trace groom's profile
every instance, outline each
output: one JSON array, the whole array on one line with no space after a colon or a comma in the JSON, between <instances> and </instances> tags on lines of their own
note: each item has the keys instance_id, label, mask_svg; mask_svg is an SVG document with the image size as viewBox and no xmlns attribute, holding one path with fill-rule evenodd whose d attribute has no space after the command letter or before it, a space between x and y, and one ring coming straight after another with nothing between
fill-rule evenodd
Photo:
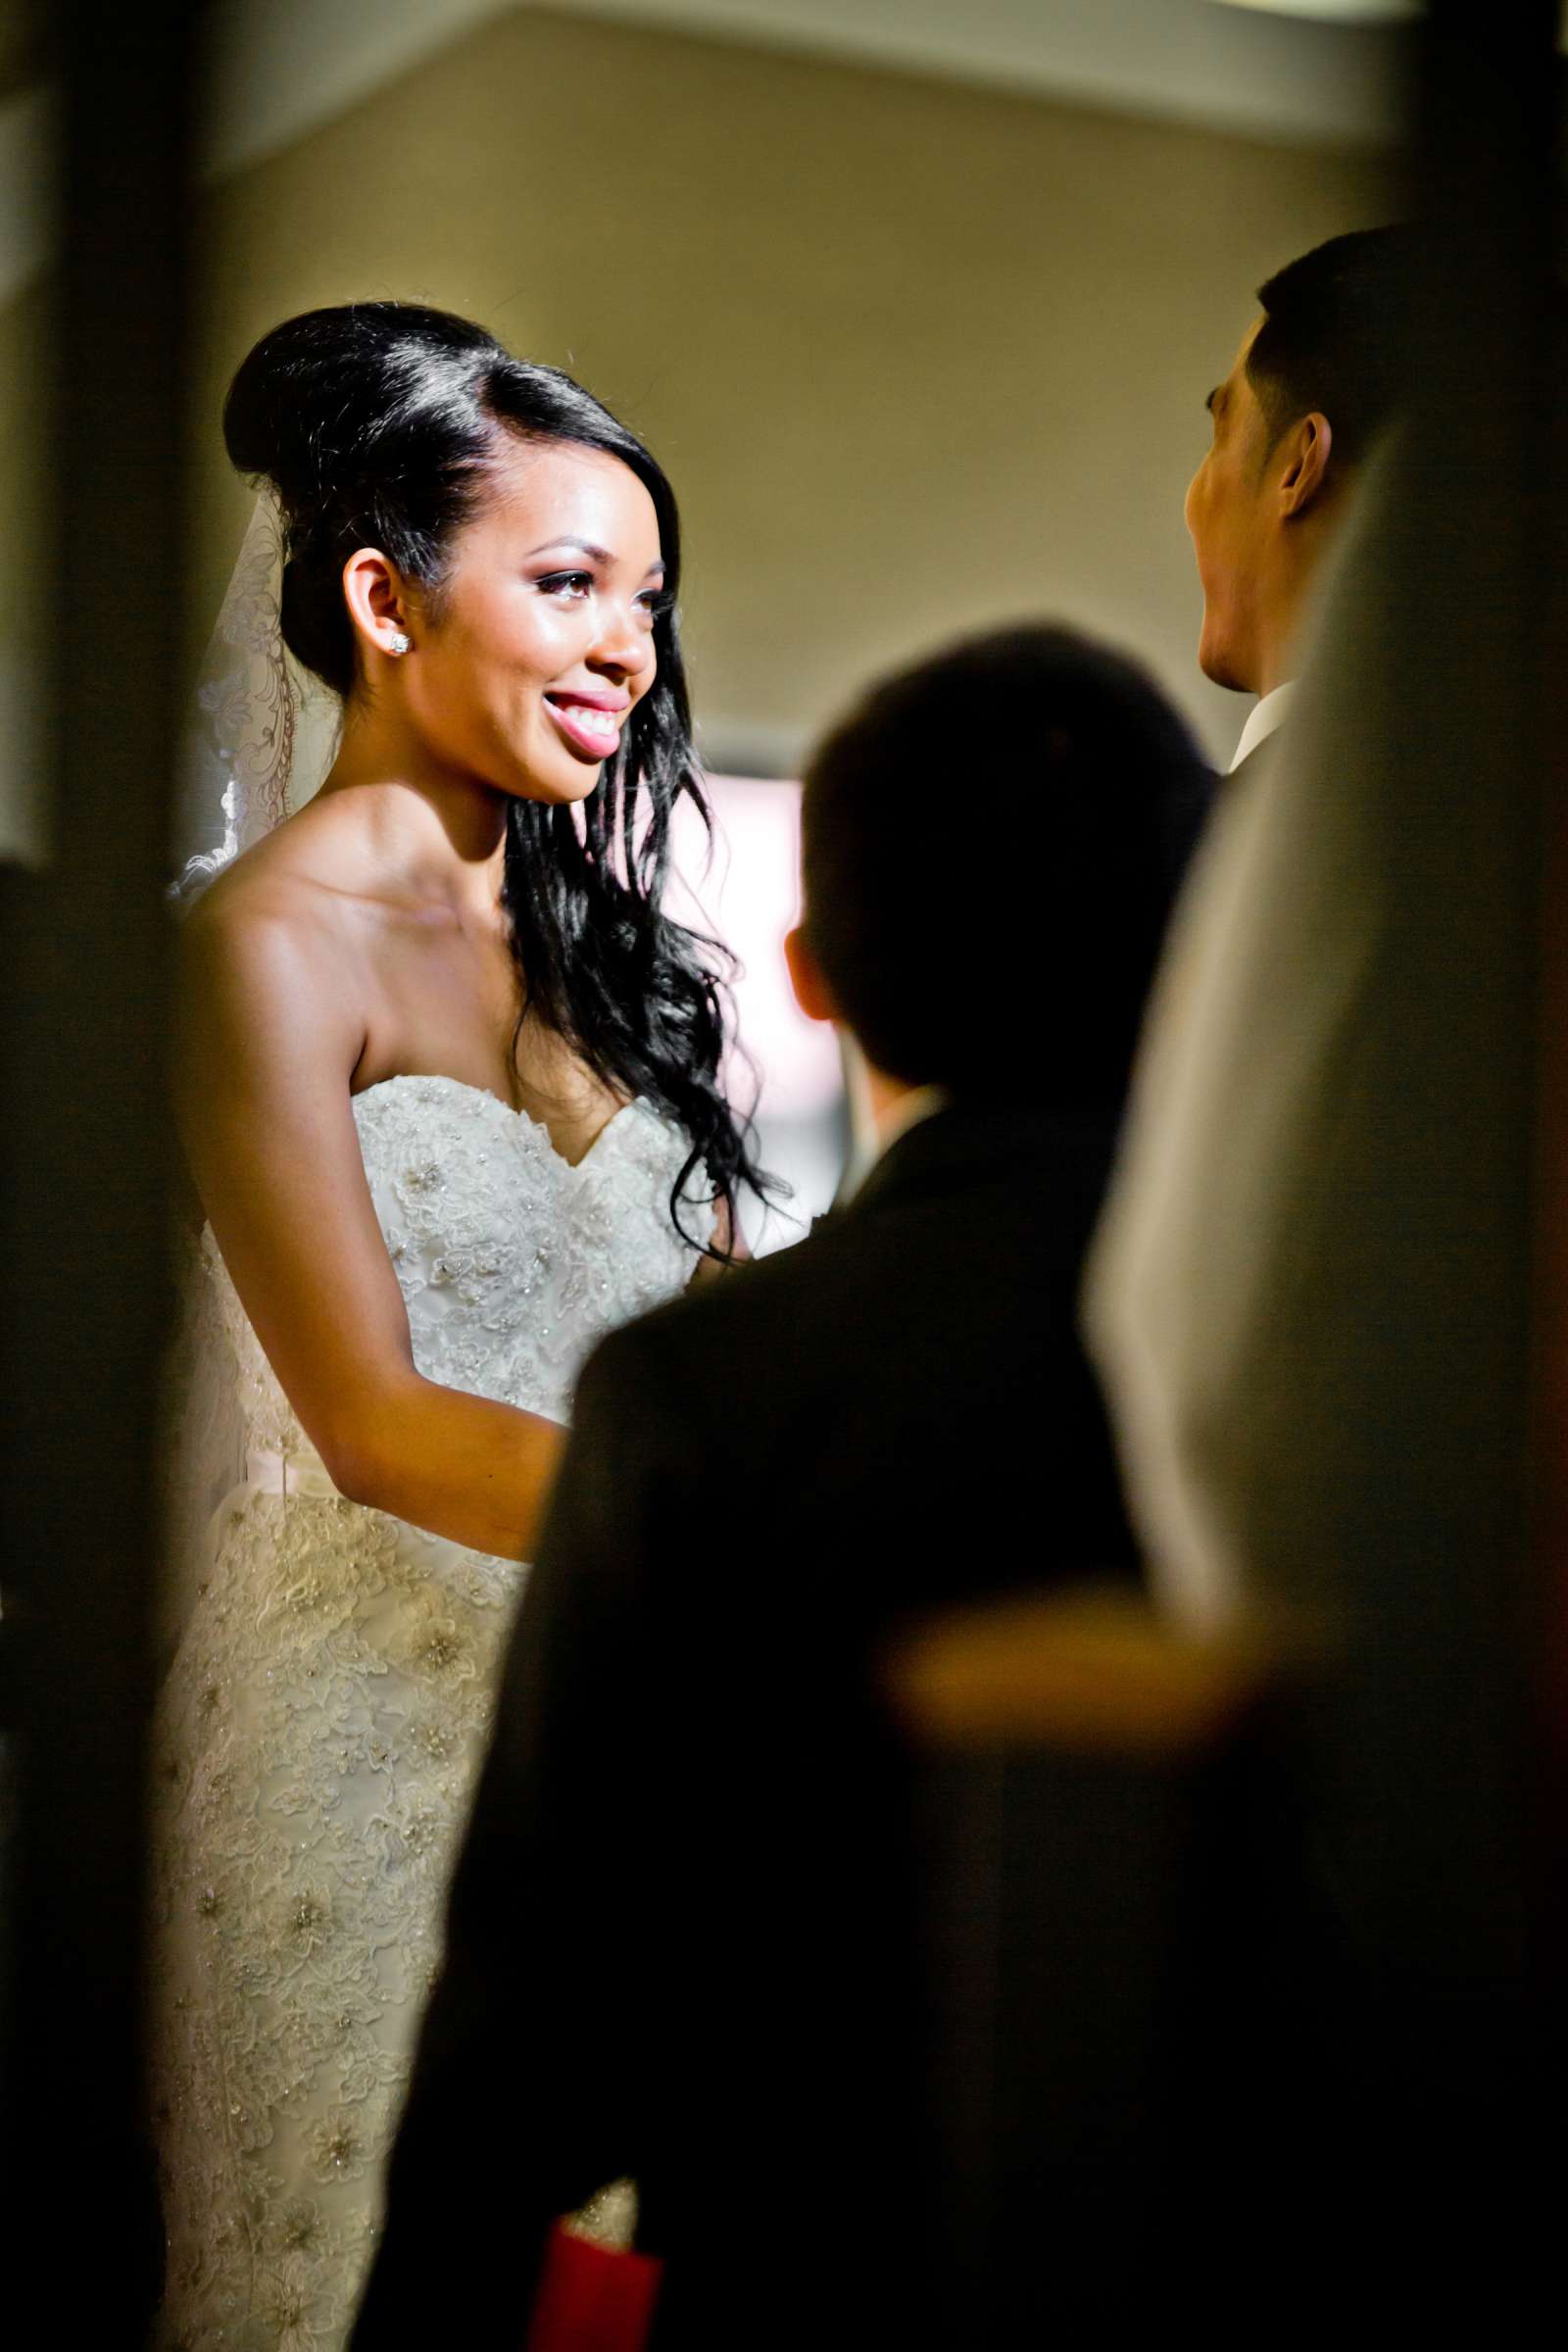
<instances>
[{"instance_id":1,"label":"groom's profile","mask_svg":"<svg viewBox=\"0 0 1568 2352\"><path fill-rule=\"evenodd\" d=\"M878 1154L854 1197L807 1240L627 1328L601 1348L580 1385L572 1440L510 1650L491 1751L452 1890L446 1948L390 2173L386 2227L354 2345L522 2345L554 2220L619 2176L639 2184L638 2248L663 2258L655 2345L917 2344L931 2340L926 2129L913 1946L908 1759L877 1696L877 1663L891 1635L921 1612L1007 1591L1138 1573L1106 1423L1075 1328L1082 1257L1106 1180L1143 1002L1208 781L1184 726L1134 665L1064 629L1028 626L962 644L874 690L809 762L803 804L805 916L790 953L802 1003L854 1037L868 1067Z\"/></svg>"},{"instance_id":2,"label":"groom's profile","mask_svg":"<svg viewBox=\"0 0 1568 2352\"><path fill-rule=\"evenodd\" d=\"M1208 392L1211 442L1189 486L1184 507L1204 599L1199 660L1205 676L1219 685L1256 697L1232 764L1238 768L1281 725L1299 660L1302 621L1328 553L1340 534L1364 460L1398 407L1412 271L1411 230L1396 225L1350 231L1330 239L1278 270L1258 288L1259 309L1223 379Z\"/></svg>"}]
</instances>

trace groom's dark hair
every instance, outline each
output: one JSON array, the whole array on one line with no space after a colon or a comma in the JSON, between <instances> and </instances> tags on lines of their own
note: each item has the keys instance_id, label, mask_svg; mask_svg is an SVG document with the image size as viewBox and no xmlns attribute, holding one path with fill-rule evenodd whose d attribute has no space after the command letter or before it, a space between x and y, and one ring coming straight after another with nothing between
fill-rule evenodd
<instances>
[{"instance_id":1,"label":"groom's dark hair","mask_svg":"<svg viewBox=\"0 0 1568 2352\"><path fill-rule=\"evenodd\" d=\"M909 1083L939 1082L956 1093L1003 1093L1061 1108L1118 1106L1175 892L1206 808L1212 780L1184 723L1148 675L1120 655L1064 627L1027 624L962 642L877 684L824 741L807 766L803 811L804 931L843 1017L874 1065Z\"/></svg>"},{"instance_id":2,"label":"groom's dark hair","mask_svg":"<svg viewBox=\"0 0 1568 2352\"><path fill-rule=\"evenodd\" d=\"M1284 267L1257 289L1263 319L1248 355L1247 372L1275 441L1296 420L1315 410L1327 416L1342 464L1356 462L1401 404L1418 266L1417 230L1400 223L1336 235Z\"/></svg>"}]
</instances>

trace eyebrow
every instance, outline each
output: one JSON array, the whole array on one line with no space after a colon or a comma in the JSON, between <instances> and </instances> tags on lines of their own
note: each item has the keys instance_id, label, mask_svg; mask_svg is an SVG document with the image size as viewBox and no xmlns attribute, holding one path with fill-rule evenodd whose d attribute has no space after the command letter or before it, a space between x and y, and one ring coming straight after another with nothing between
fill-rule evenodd
<instances>
[{"instance_id":1,"label":"eyebrow","mask_svg":"<svg viewBox=\"0 0 1568 2352\"><path fill-rule=\"evenodd\" d=\"M573 538L562 538L543 543L529 551L525 561L555 549L573 549L594 561L606 564L612 564L616 561L612 552L592 543ZM664 558L659 557L646 568L645 577L656 571L662 572L667 568Z\"/></svg>"}]
</instances>

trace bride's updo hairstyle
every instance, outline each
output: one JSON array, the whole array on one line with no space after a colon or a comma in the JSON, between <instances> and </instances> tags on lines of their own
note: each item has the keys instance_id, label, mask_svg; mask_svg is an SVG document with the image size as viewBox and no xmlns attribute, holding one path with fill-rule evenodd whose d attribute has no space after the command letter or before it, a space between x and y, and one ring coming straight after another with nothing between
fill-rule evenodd
<instances>
[{"instance_id":1,"label":"bride's updo hairstyle","mask_svg":"<svg viewBox=\"0 0 1568 2352\"><path fill-rule=\"evenodd\" d=\"M728 961L721 948L662 912L673 806L684 796L710 823L695 755L674 607L679 581L679 516L668 479L642 442L565 373L515 359L483 328L443 311L379 300L318 310L286 320L258 342L233 377L222 419L232 465L276 487L284 525L281 634L294 658L347 701L357 686L356 641L340 575L358 547L378 548L421 592L436 618L458 532L478 512L497 466L515 443L565 443L619 459L647 488L657 513L668 594L654 617L657 678L631 711L618 749L581 808L510 799L502 900L521 976L524 1011L548 1024L614 1090L643 1096L677 1120L693 1146L670 1200L677 1227L686 1187L698 1170L732 1212L739 1184L760 1185L746 1123L737 1121L719 1088Z\"/></svg>"}]
</instances>

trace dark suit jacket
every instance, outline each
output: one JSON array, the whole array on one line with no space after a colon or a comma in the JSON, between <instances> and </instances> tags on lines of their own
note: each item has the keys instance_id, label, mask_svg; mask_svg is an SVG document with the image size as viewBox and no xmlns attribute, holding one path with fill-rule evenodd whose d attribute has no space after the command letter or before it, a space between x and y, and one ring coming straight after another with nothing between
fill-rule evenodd
<instances>
[{"instance_id":1,"label":"dark suit jacket","mask_svg":"<svg viewBox=\"0 0 1568 2352\"><path fill-rule=\"evenodd\" d=\"M908 1764L876 1694L876 1658L900 1622L937 1605L1102 1571L1129 1577L1135 1557L1099 1396L1075 1332L1080 1264L1107 1172L1112 1123L949 1107L897 1141L855 1201L795 1248L701 1290L610 1339L584 1375L569 1451L509 1655L496 1733L452 1895L446 1969L432 2000L391 2175L387 2229L353 2341L358 2351L451 2342L480 2351L521 2344L549 2222L621 2174L641 2184L640 2244L667 2259L655 2342L675 2347L914 2343L927 2340L925 2133L908 1855Z\"/></svg>"}]
</instances>

